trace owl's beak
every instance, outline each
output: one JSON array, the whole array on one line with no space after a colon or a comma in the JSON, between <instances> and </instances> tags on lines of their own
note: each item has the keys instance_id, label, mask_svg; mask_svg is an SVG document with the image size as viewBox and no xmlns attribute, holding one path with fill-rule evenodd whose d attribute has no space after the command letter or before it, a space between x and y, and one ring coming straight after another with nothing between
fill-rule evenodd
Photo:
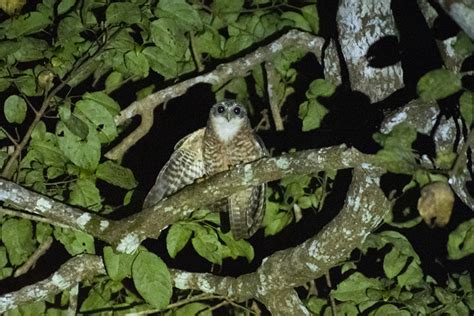
<instances>
[{"instance_id":1,"label":"owl's beak","mask_svg":"<svg viewBox=\"0 0 474 316\"><path fill-rule=\"evenodd\" d=\"M225 116L228 122L229 121L231 120L231 113L232 112L228 111L226 112L226 116Z\"/></svg>"}]
</instances>

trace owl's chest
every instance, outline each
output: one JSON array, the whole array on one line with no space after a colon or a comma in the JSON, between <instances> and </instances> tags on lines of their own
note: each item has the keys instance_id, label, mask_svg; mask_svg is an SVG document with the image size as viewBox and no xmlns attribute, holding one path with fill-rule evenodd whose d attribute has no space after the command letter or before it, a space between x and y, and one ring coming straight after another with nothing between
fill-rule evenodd
<instances>
[{"instance_id":1,"label":"owl's chest","mask_svg":"<svg viewBox=\"0 0 474 316\"><path fill-rule=\"evenodd\" d=\"M210 175L227 170L231 167L239 164L253 161L261 157L262 155L260 147L258 143L253 136L253 134L247 135L247 133L242 133L225 143L219 140L218 138L211 134L206 136L203 145L203 156L207 175Z\"/></svg>"}]
</instances>

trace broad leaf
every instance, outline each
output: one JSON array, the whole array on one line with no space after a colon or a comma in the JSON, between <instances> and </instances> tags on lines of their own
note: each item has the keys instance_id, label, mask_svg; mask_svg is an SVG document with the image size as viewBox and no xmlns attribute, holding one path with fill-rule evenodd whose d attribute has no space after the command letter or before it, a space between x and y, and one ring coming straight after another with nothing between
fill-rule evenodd
<instances>
[{"instance_id":1,"label":"broad leaf","mask_svg":"<svg viewBox=\"0 0 474 316\"><path fill-rule=\"evenodd\" d=\"M94 181L87 178L82 178L84 179L79 179L75 182L71 184L70 189L69 203L87 208L96 211L100 210L102 206L100 193L96 186Z\"/></svg>"},{"instance_id":2,"label":"broad leaf","mask_svg":"<svg viewBox=\"0 0 474 316\"><path fill-rule=\"evenodd\" d=\"M447 246L449 258L453 260L457 260L465 257L474 253L474 219L471 219L459 225L454 231L450 233Z\"/></svg>"},{"instance_id":3,"label":"broad leaf","mask_svg":"<svg viewBox=\"0 0 474 316\"><path fill-rule=\"evenodd\" d=\"M111 24L117 24L123 22L123 23L132 24L140 22L141 18L141 14L140 9L135 3L125 2L115 2L108 5L106 12L106 23L110 25Z\"/></svg>"},{"instance_id":4,"label":"broad leaf","mask_svg":"<svg viewBox=\"0 0 474 316\"><path fill-rule=\"evenodd\" d=\"M16 95L11 95L5 100L4 105L4 111L5 117L9 123L15 123L20 124L25 120L27 107L25 100L21 97Z\"/></svg>"},{"instance_id":5,"label":"broad leaf","mask_svg":"<svg viewBox=\"0 0 474 316\"><path fill-rule=\"evenodd\" d=\"M56 227L54 231L54 235L56 239L62 243L67 251L73 256L83 253L95 254L94 238L90 235L86 233L79 231L75 231Z\"/></svg>"},{"instance_id":6,"label":"broad leaf","mask_svg":"<svg viewBox=\"0 0 474 316\"><path fill-rule=\"evenodd\" d=\"M160 309L168 305L170 301L172 293L172 286L170 274L166 265L159 257L152 253L145 251L141 251L134 260L132 267L132 275L134 284L137 290L144 299L150 304L156 308Z\"/></svg>"},{"instance_id":7,"label":"broad leaf","mask_svg":"<svg viewBox=\"0 0 474 316\"><path fill-rule=\"evenodd\" d=\"M351 275L345 280L338 284L337 289L331 291L331 295L338 300L343 301L352 301L356 303L360 303L369 300L367 293L367 289L383 289L383 285L382 282L376 279L365 277L362 273L356 272Z\"/></svg>"},{"instance_id":8,"label":"broad leaf","mask_svg":"<svg viewBox=\"0 0 474 316\"><path fill-rule=\"evenodd\" d=\"M192 230L188 229L185 224L175 223L170 228L167 234L166 241L166 246L169 254L171 258L175 258L177 254L183 249L188 242L192 234Z\"/></svg>"},{"instance_id":9,"label":"broad leaf","mask_svg":"<svg viewBox=\"0 0 474 316\"><path fill-rule=\"evenodd\" d=\"M429 72L419 79L417 86L417 91L422 100L425 101L435 100L444 98L455 93L461 89L462 85L460 77L456 74L448 70L444 69L437 69Z\"/></svg>"},{"instance_id":10,"label":"broad leaf","mask_svg":"<svg viewBox=\"0 0 474 316\"><path fill-rule=\"evenodd\" d=\"M466 91L461 95L460 100L460 111L463 118L468 128L469 127L470 127L474 121L474 92L470 91Z\"/></svg>"},{"instance_id":11,"label":"broad leaf","mask_svg":"<svg viewBox=\"0 0 474 316\"><path fill-rule=\"evenodd\" d=\"M16 266L22 263L32 254L35 249L35 242L33 238L33 226L29 220L21 219L9 219L2 224L1 229L1 239L7 250L11 265Z\"/></svg>"},{"instance_id":12,"label":"broad leaf","mask_svg":"<svg viewBox=\"0 0 474 316\"><path fill-rule=\"evenodd\" d=\"M104 248L104 261L107 272L111 279L116 281L120 281L127 277L131 277L132 273L132 265L133 261L138 254L130 255L132 254L118 253L114 252L113 248L109 246Z\"/></svg>"},{"instance_id":13,"label":"broad leaf","mask_svg":"<svg viewBox=\"0 0 474 316\"><path fill-rule=\"evenodd\" d=\"M134 176L132 171L128 168L121 166L116 163L112 161L106 161L98 166L96 173L97 178L105 181L116 186L129 190L135 188L138 184Z\"/></svg>"}]
</instances>

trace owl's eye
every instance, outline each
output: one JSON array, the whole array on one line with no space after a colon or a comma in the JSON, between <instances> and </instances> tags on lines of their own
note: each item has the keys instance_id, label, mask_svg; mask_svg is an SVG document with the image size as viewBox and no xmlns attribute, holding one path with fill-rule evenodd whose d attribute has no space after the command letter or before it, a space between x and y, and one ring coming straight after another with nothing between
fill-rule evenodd
<instances>
[{"instance_id":1,"label":"owl's eye","mask_svg":"<svg viewBox=\"0 0 474 316\"><path fill-rule=\"evenodd\" d=\"M233 110L236 115L239 115L241 113L241 109L239 107L235 107L234 110Z\"/></svg>"},{"instance_id":2,"label":"owl's eye","mask_svg":"<svg viewBox=\"0 0 474 316\"><path fill-rule=\"evenodd\" d=\"M223 106L219 106L217 110L219 114L220 113L222 113L226 110L225 109Z\"/></svg>"}]
</instances>

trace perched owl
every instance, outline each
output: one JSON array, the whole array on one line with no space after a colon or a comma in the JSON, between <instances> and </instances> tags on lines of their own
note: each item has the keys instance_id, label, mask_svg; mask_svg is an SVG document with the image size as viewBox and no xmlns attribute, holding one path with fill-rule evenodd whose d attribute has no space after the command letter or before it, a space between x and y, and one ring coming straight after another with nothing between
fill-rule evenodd
<instances>
[{"instance_id":1,"label":"perched owl","mask_svg":"<svg viewBox=\"0 0 474 316\"><path fill-rule=\"evenodd\" d=\"M175 150L168 161L160 172L144 203L145 208L153 205L163 198L172 194L199 178L210 176L228 169L236 165L253 161L267 155L264 144L251 128L246 109L240 104L233 100L224 100L212 106L206 127L198 130L181 139L175 146ZM263 218L266 184L264 184L237 192L226 199L209 208L219 211L227 211L229 215L230 229L235 239L249 238L257 231Z\"/></svg>"}]
</instances>

